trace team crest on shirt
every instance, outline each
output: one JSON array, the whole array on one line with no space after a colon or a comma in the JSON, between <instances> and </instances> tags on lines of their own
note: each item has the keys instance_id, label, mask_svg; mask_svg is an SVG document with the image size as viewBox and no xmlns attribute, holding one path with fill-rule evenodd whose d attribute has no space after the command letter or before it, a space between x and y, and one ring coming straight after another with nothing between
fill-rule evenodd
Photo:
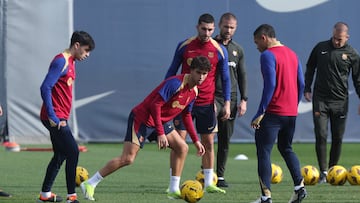
<instances>
[{"instance_id":1,"label":"team crest on shirt","mask_svg":"<svg viewBox=\"0 0 360 203\"><path fill-rule=\"evenodd\" d=\"M67 85L70 86L73 84L73 79L70 77L67 81Z\"/></svg>"},{"instance_id":2,"label":"team crest on shirt","mask_svg":"<svg viewBox=\"0 0 360 203\"><path fill-rule=\"evenodd\" d=\"M234 57L235 55L235 58L238 54L238 53L235 49L232 53Z\"/></svg>"},{"instance_id":3,"label":"team crest on shirt","mask_svg":"<svg viewBox=\"0 0 360 203\"><path fill-rule=\"evenodd\" d=\"M342 55L342 59L345 60L349 59L348 58L348 55L344 53Z\"/></svg>"},{"instance_id":4,"label":"team crest on shirt","mask_svg":"<svg viewBox=\"0 0 360 203\"><path fill-rule=\"evenodd\" d=\"M183 105L181 105L179 101L174 101L172 104L172 108L176 108L183 109L187 106Z\"/></svg>"},{"instance_id":5,"label":"team crest on shirt","mask_svg":"<svg viewBox=\"0 0 360 203\"><path fill-rule=\"evenodd\" d=\"M214 52L208 52L208 56L209 58L213 58L214 56Z\"/></svg>"},{"instance_id":6,"label":"team crest on shirt","mask_svg":"<svg viewBox=\"0 0 360 203\"><path fill-rule=\"evenodd\" d=\"M186 62L188 65L188 66L192 66L191 65L193 58L188 58Z\"/></svg>"}]
</instances>

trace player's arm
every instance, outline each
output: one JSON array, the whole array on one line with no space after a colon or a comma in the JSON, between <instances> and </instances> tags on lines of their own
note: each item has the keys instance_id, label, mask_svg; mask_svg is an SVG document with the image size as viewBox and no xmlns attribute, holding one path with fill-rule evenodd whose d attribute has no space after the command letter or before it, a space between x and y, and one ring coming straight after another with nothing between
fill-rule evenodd
<instances>
[{"instance_id":1,"label":"player's arm","mask_svg":"<svg viewBox=\"0 0 360 203\"><path fill-rule=\"evenodd\" d=\"M228 64L228 53L226 49L223 45L220 45L222 51L222 55L220 51L218 55L219 59L218 64L218 68L220 71L222 82L222 91L224 99L223 117L221 119L225 120L229 118L230 116L230 99L231 89L230 85L231 85L229 69Z\"/></svg>"},{"instance_id":2,"label":"player's arm","mask_svg":"<svg viewBox=\"0 0 360 203\"><path fill-rule=\"evenodd\" d=\"M311 52L306 65L305 78L304 76L305 81L304 94L305 98L307 101L311 101L311 87L316 69L317 65L317 56L318 48L317 50L318 45L316 46L315 46Z\"/></svg>"},{"instance_id":3,"label":"player's arm","mask_svg":"<svg viewBox=\"0 0 360 203\"><path fill-rule=\"evenodd\" d=\"M180 46L183 44L182 42L178 44L176 50L171 64L166 74L165 79L170 77L176 75L180 66L182 62L183 58L184 47Z\"/></svg>"},{"instance_id":4,"label":"player's arm","mask_svg":"<svg viewBox=\"0 0 360 203\"><path fill-rule=\"evenodd\" d=\"M304 91L304 87L305 85L304 81L304 77L302 69L302 65L299 59L300 58L297 58L298 62L298 67L297 71L298 79L297 77L298 87L298 103L300 102Z\"/></svg>"},{"instance_id":5,"label":"player's arm","mask_svg":"<svg viewBox=\"0 0 360 203\"><path fill-rule=\"evenodd\" d=\"M258 109L256 114L253 118L252 121L251 126L256 129L260 127L260 123L271 100L276 86L276 68L275 59L274 55L270 52L266 51L261 54L260 63L261 61L261 71L263 76L264 84L261 101Z\"/></svg>"},{"instance_id":6,"label":"player's arm","mask_svg":"<svg viewBox=\"0 0 360 203\"><path fill-rule=\"evenodd\" d=\"M236 68L237 77L238 87L240 94L240 103L238 107L238 111L240 117L241 116L245 114L247 109L247 102L248 98L247 93L247 75L245 65L245 58L243 49L240 46L238 52L239 57L239 61Z\"/></svg>"},{"instance_id":7,"label":"player's arm","mask_svg":"<svg viewBox=\"0 0 360 203\"><path fill-rule=\"evenodd\" d=\"M67 70L64 70L64 65L65 67L66 62L65 58L61 57L59 57L54 59L51 63L47 74L43 82L42 83L40 88L41 94L42 99L46 108L50 123L53 127L58 125L60 121L58 117L56 115L53 107L52 98L52 89L60 77L64 74L65 74Z\"/></svg>"},{"instance_id":8,"label":"player's arm","mask_svg":"<svg viewBox=\"0 0 360 203\"><path fill-rule=\"evenodd\" d=\"M205 154L205 149L204 147L199 140L197 133L195 129L191 114L192 107L194 103L195 99L191 104L189 104L187 108L185 108L182 112L182 119L184 123L186 129L189 134L189 135L192 140L192 141L197 149L197 153L200 157L201 156Z\"/></svg>"}]
</instances>

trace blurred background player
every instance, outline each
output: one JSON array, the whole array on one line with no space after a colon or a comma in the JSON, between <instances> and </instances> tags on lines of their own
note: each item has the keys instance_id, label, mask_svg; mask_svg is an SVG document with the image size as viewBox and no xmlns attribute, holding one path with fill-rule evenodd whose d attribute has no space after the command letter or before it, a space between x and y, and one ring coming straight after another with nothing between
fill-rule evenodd
<instances>
[{"instance_id":1,"label":"blurred background player","mask_svg":"<svg viewBox=\"0 0 360 203\"><path fill-rule=\"evenodd\" d=\"M79 151L78 146L67 123L71 109L73 98L73 84L76 75L75 62L77 60L81 61L87 58L95 47L94 41L90 35L83 31L74 31L71 38L70 47L63 52L54 57L51 63L47 74L40 88L43 102L41 110L40 118L45 127L49 130L54 154L47 167L46 174L44 178L38 202L61 202L62 198L51 192L52 187L56 177L62 164L66 160L65 174L66 178L67 193L67 203L78 203L77 196L75 189L76 185L75 182L76 168L78 163Z\"/></svg>"},{"instance_id":2,"label":"blurred background player","mask_svg":"<svg viewBox=\"0 0 360 203\"><path fill-rule=\"evenodd\" d=\"M272 174L271 161L271 151L277 139L277 147L289 170L294 184L294 192L289 203L300 203L307 195L304 185L303 178L300 171L300 163L296 154L292 149L292 144L298 112L298 104L300 101L303 93L304 83L302 68L301 64L296 53L286 46L282 45L276 38L275 31L271 25L265 24L261 24L254 32L254 41L257 46L257 49L261 52L260 59L261 70L263 78L263 87L262 96L258 110L256 114L252 120L251 125L255 130L255 140L257 152L259 181L262 195L256 202L263 203L271 203L271 178Z\"/></svg>"},{"instance_id":3,"label":"blurred background player","mask_svg":"<svg viewBox=\"0 0 360 203\"><path fill-rule=\"evenodd\" d=\"M165 149L169 147L174 156L171 162L172 173L169 190L167 195L169 199L180 199L180 178L188 151L188 146L185 141L172 126L171 121L176 115L181 115L187 130L197 150L197 154L201 156L205 153L205 148L198 139L192 120L191 113L195 99L199 91L197 85L201 85L205 80L211 68L209 60L203 56L198 56L193 59L190 67L190 73L171 77L165 80L146 97L143 102L132 109L128 119L128 128L125 137L123 151L121 155L112 159L89 179L80 185L86 199L95 200L93 196L96 187L103 179L117 170L129 165L133 163L139 150L144 146L146 139L153 140L157 140L159 149Z\"/></svg>"},{"instance_id":4,"label":"blurred background player","mask_svg":"<svg viewBox=\"0 0 360 203\"><path fill-rule=\"evenodd\" d=\"M218 131L218 145L217 154L216 171L218 178L217 187L228 187L228 183L224 179L225 168L227 160L229 148L229 142L234 130L234 125L236 116L242 116L246 113L247 107L247 79L245 65L245 60L243 48L232 39L235 33L237 26L237 20L235 15L231 13L226 13L221 16L219 24L220 34L214 38L217 42L223 45L227 49L228 55L228 62L231 84L231 97L230 110L231 114L229 119L222 119L223 115L221 110L224 105L224 100L222 88L222 81L220 75L217 75L216 80L215 99L215 103L217 111ZM239 105L237 104L238 98L237 89L239 89L240 95L240 101Z\"/></svg>"},{"instance_id":5,"label":"blurred background player","mask_svg":"<svg viewBox=\"0 0 360 203\"><path fill-rule=\"evenodd\" d=\"M0 197L10 197L12 196L8 193L7 193L4 191L0 189ZM3 114L3 110L1 104L0 105L0 116L4 115Z\"/></svg>"},{"instance_id":6,"label":"blurred background player","mask_svg":"<svg viewBox=\"0 0 360 203\"><path fill-rule=\"evenodd\" d=\"M333 33L331 39L318 43L313 49L307 62L307 68L305 74L305 85L304 96L307 101L311 101L312 96L313 108L313 115L314 129L316 141L315 148L320 171L320 176L319 183L326 182L327 169L337 164L340 158L343 135L345 131L347 114L348 114L348 105L349 95L348 80L350 72L352 73L352 80L357 94L360 98L360 60L357 51L348 44L349 36L348 32L349 28L347 24L343 22L337 22L333 28ZM329 120L331 128L331 145L329 161L327 165L327 148L328 126ZM313 95L311 95L311 87L315 73L316 72ZM360 115L360 105L358 112Z\"/></svg>"},{"instance_id":7,"label":"blurred background player","mask_svg":"<svg viewBox=\"0 0 360 203\"><path fill-rule=\"evenodd\" d=\"M223 120L230 118L230 81L228 63L228 55L226 49L217 42L211 37L215 28L215 21L212 15L206 13L200 16L196 27L197 31L197 36L189 38L179 43L176 49L174 57L166 75L167 78L176 74L181 64L181 73L189 73L190 64L194 57L201 55L206 56L210 61L212 68L208 75L207 79L198 87L200 92L200 93L195 102L192 115L196 122L197 133L201 134L201 141L206 150L205 154L202 158L202 166L204 174L204 191L211 193L225 193L226 191L213 185L214 163L214 136L216 129L216 118L214 106L215 88L215 78L217 74L220 74L222 84L224 101L224 107L222 109ZM178 117L174 119L174 124L181 136L185 139L187 133L184 129L184 127L181 122L181 118ZM173 152L170 156L170 162L173 158ZM170 167L170 174L172 169Z\"/></svg>"}]
</instances>

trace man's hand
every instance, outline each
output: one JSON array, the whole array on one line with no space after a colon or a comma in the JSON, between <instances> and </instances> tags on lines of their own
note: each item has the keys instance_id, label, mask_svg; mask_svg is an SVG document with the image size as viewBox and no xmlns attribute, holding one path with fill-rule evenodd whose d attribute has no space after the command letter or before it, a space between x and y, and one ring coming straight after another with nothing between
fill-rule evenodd
<instances>
[{"instance_id":1,"label":"man's hand","mask_svg":"<svg viewBox=\"0 0 360 203\"><path fill-rule=\"evenodd\" d=\"M195 142L194 144L197 149L197 155L199 156L203 156L205 153L205 149L203 145L202 145L200 141Z\"/></svg>"},{"instance_id":2,"label":"man's hand","mask_svg":"<svg viewBox=\"0 0 360 203\"><path fill-rule=\"evenodd\" d=\"M305 100L309 102L311 101L312 97L312 96L311 92L305 92L304 95Z\"/></svg>"},{"instance_id":3,"label":"man's hand","mask_svg":"<svg viewBox=\"0 0 360 203\"><path fill-rule=\"evenodd\" d=\"M169 147L168 141L165 134L161 135L157 137L158 145L158 149L167 149L165 148Z\"/></svg>"},{"instance_id":4,"label":"man's hand","mask_svg":"<svg viewBox=\"0 0 360 203\"><path fill-rule=\"evenodd\" d=\"M264 116L264 114L262 114L259 116L251 122L251 127L255 129L259 129L260 127L260 123Z\"/></svg>"},{"instance_id":5,"label":"man's hand","mask_svg":"<svg viewBox=\"0 0 360 203\"><path fill-rule=\"evenodd\" d=\"M222 115L221 120L226 120L230 118L230 113L231 115L230 110L230 101L225 101L225 102L224 106L222 110L223 116Z\"/></svg>"},{"instance_id":6,"label":"man's hand","mask_svg":"<svg viewBox=\"0 0 360 203\"><path fill-rule=\"evenodd\" d=\"M238 116L242 116L246 113L247 109L247 101L243 100L241 100L239 105L238 106Z\"/></svg>"}]
</instances>

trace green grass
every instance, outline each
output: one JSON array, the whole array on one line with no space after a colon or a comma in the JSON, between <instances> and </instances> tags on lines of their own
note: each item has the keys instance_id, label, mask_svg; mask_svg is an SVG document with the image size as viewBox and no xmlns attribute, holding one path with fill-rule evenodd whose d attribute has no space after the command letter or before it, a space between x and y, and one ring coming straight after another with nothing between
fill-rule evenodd
<instances>
[{"instance_id":1,"label":"green grass","mask_svg":"<svg viewBox=\"0 0 360 203\"><path fill-rule=\"evenodd\" d=\"M155 144L146 144L139 154L133 165L123 168L112 174L99 184L94 195L98 202L108 203L131 202L143 203L148 202L162 203L167 202L184 202L180 200L168 200L165 193L169 178L169 151L158 151ZM12 194L12 198L0 198L0 202L30 203L35 201L40 189L47 164L52 156L52 152L10 152L0 149L0 167L1 175L0 188ZM226 178L230 185L226 194L205 194L200 202L211 203L250 202L258 198L260 193L257 176L257 164L254 144L231 144L226 174ZM328 202L360 202L360 186L353 186L347 183L342 186L333 186L326 184L307 186L309 197L303 201L315 203ZM79 164L87 169L92 175L109 160L122 152L122 144L87 144L88 151L80 154ZM272 193L273 201L278 203L287 202L291 195L293 188L290 175L275 146L271 160L281 166L284 172L284 177L281 183L272 185ZM194 146L190 143L190 151L185 165L181 182L189 179L193 179L200 168L200 158L196 156ZM294 144L294 149L298 155L302 166L309 164L317 166L314 144ZM340 164L347 168L359 163L359 144L344 144ZM63 166L54 184L53 191L62 196L66 196L66 189ZM236 154L246 154L250 159L245 161L234 160ZM80 188L76 188L81 202L92 202L83 199ZM49 147L47 144L41 147Z\"/></svg>"}]
</instances>

